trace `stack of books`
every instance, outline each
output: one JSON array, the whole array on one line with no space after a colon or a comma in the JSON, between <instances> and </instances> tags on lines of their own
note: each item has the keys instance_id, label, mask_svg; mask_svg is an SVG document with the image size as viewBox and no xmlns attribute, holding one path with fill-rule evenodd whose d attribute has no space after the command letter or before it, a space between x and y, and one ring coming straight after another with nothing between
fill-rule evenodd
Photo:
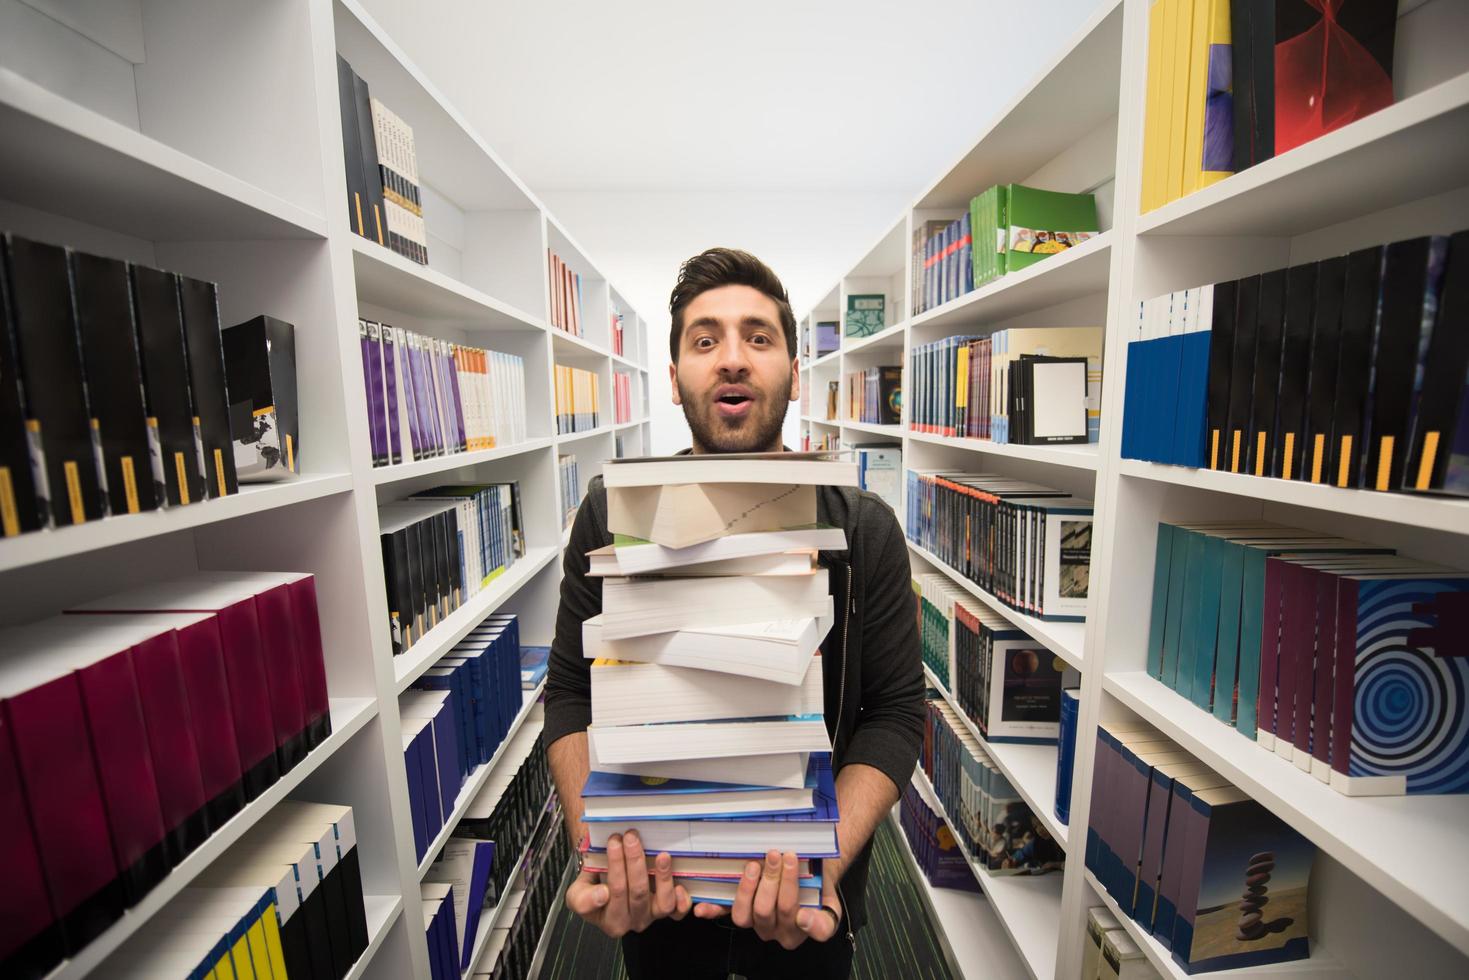
<instances>
[{"instance_id":1,"label":"stack of books","mask_svg":"<svg viewBox=\"0 0 1469 980\"><path fill-rule=\"evenodd\" d=\"M779 453L610 460L604 469L612 545L589 554L590 574L602 577L603 611L583 624L583 646L591 667L592 722L588 734L591 774L582 792L588 868L604 870L608 837L636 828L648 853L671 853L674 870L694 900L730 905L745 863L772 850L796 853L801 863L801 903L820 904L819 859L837 856L837 810L823 705L821 642L834 621L826 570L816 565L817 551L846 549L843 530L816 525L816 485L855 485L856 466L831 454Z\"/></svg>"},{"instance_id":2,"label":"stack of books","mask_svg":"<svg viewBox=\"0 0 1469 980\"><path fill-rule=\"evenodd\" d=\"M555 413L558 435L588 431L596 428L601 424L600 405L600 378L596 371L577 368L557 363L554 367L555 393Z\"/></svg>"},{"instance_id":3,"label":"stack of books","mask_svg":"<svg viewBox=\"0 0 1469 980\"><path fill-rule=\"evenodd\" d=\"M902 367L898 365L874 367L850 373L846 377L848 392L846 415L848 420L874 424L895 425L900 421L902 402Z\"/></svg>"},{"instance_id":4,"label":"stack of books","mask_svg":"<svg viewBox=\"0 0 1469 980\"><path fill-rule=\"evenodd\" d=\"M943 819L929 805L915 784L910 783L905 789L900 799L900 824L920 868L932 886L974 892L982 890L965 855L958 845L953 833Z\"/></svg>"},{"instance_id":5,"label":"stack of books","mask_svg":"<svg viewBox=\"0 0 1469 980\"><path fill-rule=\"evenodd\" d=\"M1123 911L1154 937L1188 973L1259 966L1309 957L1309 884L1316 848L1291 826L1144 721L1114 721L1099 724L1085 852L1085 864Z\"/></svg>"},{"instance_id":6,"label":"stack of books","mask_svg":"<svg viewBox=\"0 0 1469 980\"><path fill-rule=\"evenodd\" d=\"M582 295L583 275L574 272L554 251L548 249L548 273L551 326L577 337L582 336Z\"/></svg>"},{"instance_id":7,"label":"stack of books","mask_svg":"<svg viewBox=\"0 0 1469 980\"><path fill-rule=\"evenodd\" d=\"M349 226L354 233L383 245L417 264L428 264L427 239L413 129L377 99L370 96L368 85L340 55L336 56L348 204Z\"/></svg>"},{"instance_id":8,"label":"stack of books","mask_svg":"<svg viewBox=\"0 0 1469 980\"><path fill-rule=\"evenodd\" d=\"M613 371L614 421L618 425L632 421L632 396L631 373L623 371Z\"/></svg>"}]
</instances>

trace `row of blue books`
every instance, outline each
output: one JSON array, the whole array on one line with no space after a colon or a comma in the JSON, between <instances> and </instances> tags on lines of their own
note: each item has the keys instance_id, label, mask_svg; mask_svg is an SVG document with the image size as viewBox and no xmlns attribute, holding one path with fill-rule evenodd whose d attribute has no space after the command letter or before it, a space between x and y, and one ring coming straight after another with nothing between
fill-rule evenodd
<instances>
[{"instance_id":1,"label":"row of blue books","mask_svg":"<svg viewBox=\"0 0 1469 980\"><path fill-rule=\"evenodd\" d=\"M421 861L455 807L461 789L475 768L488 763L506 736L523 703L518 622L514 614L489 616L426 672L400 700L404 749L417 858Z\"/></svg>"}]
</instances>

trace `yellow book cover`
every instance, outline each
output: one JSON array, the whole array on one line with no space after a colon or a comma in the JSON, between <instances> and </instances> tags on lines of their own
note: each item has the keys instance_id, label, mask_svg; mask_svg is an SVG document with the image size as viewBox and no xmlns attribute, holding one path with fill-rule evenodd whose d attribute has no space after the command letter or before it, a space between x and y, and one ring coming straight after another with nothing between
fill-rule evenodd
<instances>
[{"instance_id":1,"label":"yellow book cover","mask_svg":"<svg viewBox=\"0 0 1469 980\"><path fill-rule=\"evenodd\" d=\"M1158 207L1162 202L1159 187L1159 178L1163 163L1163 152L1160 148L1160 135L1163 113L1163 55L1165 36L1164 14L1165 0L1152 0L1149 11L1148 55L1141 198L1141 211L1145 213Z\"/></svg>"},{"instance_id":2,"label":"yellow book cover","mask_svg":"<svg viewBox=\"0 0 1469 980\"><path fill-rule=\"evenodd\" d=\"M283 950L279 929L276 904L270 903L264 913L261 920L264 930L267 951L272 972L276 980L287 976Z\"/></svg>"},{"instance_id":3,"label":"yellow book cover","mask_svg":"<svg viewBox=\"0 0 1469 980\"><path fill-rule=\"evenodd\" d=\"M1173 68L1168 82L1172 95L1169 146L1168 200L1172 201L1183 195L1187 118L1187 104L1190 42L1192 31L1194 0L1171 0L1176 8L1175 21Z\"/></svg>"},{"instance_id":4,"label":"yellow book cover","mask_svg":"<svg viewBox=\"0 0 1469 980\"><path fill-rule=\"evenodd\" d=\"M232 948L231 952L235 974L238 980L256 980L256 974L253 970L247 938L242 935Z\"/></svg>"},{"instance_id":5,"label":"yellow book cover","mask_svg":"<svg viewBox=\"0 0 1469 980\"><path fill-rule=\"evenodd\" d=\"M264 929L260 918L256 918L247 931L253 970L258 978L273 977L272 970L266 945Z\"/></svg>"},{"instance_id":6,"label":"yellow book cover","mask_svg":"<svg viewBox=\"0 0 1469 980\"><path fill-rule=\"evenodd\" d=\"M1200 188L1209 186L1234 173L1233 150L1233 103L1231 9L1230 0L1209 0L1208 27L1206 32L1205 85L1201 146L1202 159L1199 180Z\"/></svg>"},{"instance_id":7,"label":"yellow book cover","mask_svg":"<svg viewBox=\"0 0 1469 980\"><path fill-rule=\"evenodd\" d=\"M1187 57L1188 71L1186 93L1186 124L1184 142L1182 194L1186 196L1199 189L1202 160L1204 114L1207 92L1207 57L1208 17L1211 0L1193 0L1189 3L1191 23Z\"/></svg>"},{"instance_id":8,"label":"yellow book cover","mask_svg":"<svg viewBox=\"0 0 1469 980\"><path fill-rule=\"evenodd\" d=\"M1170 192L1173 163L1172 145L1174 105L1181 97L1175 84L1178 48L1176 43L1179 6L1190 0L1158 0L1164 8L1162 18L1163 24L1158 128L1157 133L1159 158L1156 167L1157 206L1165 205L1172 199Z\"/></svg>"}]
</instances>

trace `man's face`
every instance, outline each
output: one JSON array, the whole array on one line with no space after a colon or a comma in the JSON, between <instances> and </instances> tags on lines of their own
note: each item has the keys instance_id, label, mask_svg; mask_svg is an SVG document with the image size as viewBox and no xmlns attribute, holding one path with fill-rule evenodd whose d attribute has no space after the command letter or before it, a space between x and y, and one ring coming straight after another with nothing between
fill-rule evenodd
<instances>
[{"instance_id":1,"label":"man's face","mask_svg":"<svg viewBox=\"0 0 1469 980\"><path fill-rule=\"evenodd\" d=\"M679 361L670 367L674 403L681 406L692 432L694 452L747 452L778 451L781 447L781 430L788 404L799 398L799 374L788 352L776 302L751 286L731 285L708 290L696 297L684 310Z\"/></svg>"}]
</instances>

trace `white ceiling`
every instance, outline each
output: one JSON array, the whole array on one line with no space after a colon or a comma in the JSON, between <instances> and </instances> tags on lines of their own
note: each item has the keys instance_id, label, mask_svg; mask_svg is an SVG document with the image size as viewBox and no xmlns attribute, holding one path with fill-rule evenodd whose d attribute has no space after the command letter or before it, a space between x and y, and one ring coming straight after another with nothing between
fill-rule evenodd
<instances>
[{"instance_id":1,"label":"white ceiling","mask_svg":"<svg viewBox=\"0 0 1469 980\"><path fill-rule=\"evenodd\" d=\"M536 191L567 190L895 190L914 195L952 163L1097 6L1101 0L931 0L927 2L751 0L736 4L662 0L627 3L568 0L540 3L473 0L362 0L369 10L481 132L516 173Z\"/></svg>"}]
</instances>

